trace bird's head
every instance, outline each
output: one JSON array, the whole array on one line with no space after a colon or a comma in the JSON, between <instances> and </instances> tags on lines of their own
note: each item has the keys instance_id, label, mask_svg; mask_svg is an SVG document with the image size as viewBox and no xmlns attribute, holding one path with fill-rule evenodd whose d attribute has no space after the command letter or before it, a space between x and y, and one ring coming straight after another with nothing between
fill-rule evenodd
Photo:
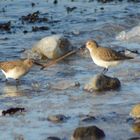
<instances>
[{"instance_id":1,"label":"bird's head","mask_svg":"<svg viewBox=\"0 0 140 140\"><path fill-rule=\"evenodd\" d=\"M86 43L86 48L90 51L96 48L98 48L98 45L96 41L92 40L88 40Z\"/></svg>"},{"instance_id":2,"label":"bird's head","mask_svg":"<svg viewBox=\"0 0 140 140\"><path fill-rule=\"evenodd\" d=\"M25 65L29 67L32 67L34 63L34 60L32 59L25 59L24 62Z\"/></svg>"}]
</instances>

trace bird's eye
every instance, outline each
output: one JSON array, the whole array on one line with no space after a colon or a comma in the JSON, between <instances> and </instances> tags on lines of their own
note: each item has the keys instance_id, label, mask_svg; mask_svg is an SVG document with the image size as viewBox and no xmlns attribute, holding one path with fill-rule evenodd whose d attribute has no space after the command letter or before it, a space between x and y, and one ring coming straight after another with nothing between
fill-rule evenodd
<instances>
[{"instance_id":1,"label":"bird's eye","mask_svg":"<svg viewBox=\"0 0 140 140\"><path fill-rule=\"evenodd\" d=\"M88 41L88 45L91 45L90 41L89 43Z\"/></svg>"}]
</instances>

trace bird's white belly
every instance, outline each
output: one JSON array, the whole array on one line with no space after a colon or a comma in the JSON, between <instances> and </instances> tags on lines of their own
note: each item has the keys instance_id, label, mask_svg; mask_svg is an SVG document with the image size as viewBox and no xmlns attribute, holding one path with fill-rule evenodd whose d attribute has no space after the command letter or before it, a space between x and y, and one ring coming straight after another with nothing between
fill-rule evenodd
<instances>
[{"instance_id":1,"label":"bird's white belly","mask_svg":"<svg viewBox=\"0 0 140 140\"><path fill-rule=\"evenodd\" d=\"M11 78L15 79L19 79L23 74L23 72L19 71L15 70L17 69L13 69L11 70L10 70L6 72L2 70L2 71L6 77L6 79Z\"/></svg>"},{"instance_id":2,"label":"bird's white belly","mask_svg":"<svg viewBox=\"0 0 140 140\"><path fill-rule=\"evenodd\" d=\"M105 61L100 59L92 58L95 64L101 67L107 68L116 66L117 65L122 61Z\"/></svg>"}]
</instances>

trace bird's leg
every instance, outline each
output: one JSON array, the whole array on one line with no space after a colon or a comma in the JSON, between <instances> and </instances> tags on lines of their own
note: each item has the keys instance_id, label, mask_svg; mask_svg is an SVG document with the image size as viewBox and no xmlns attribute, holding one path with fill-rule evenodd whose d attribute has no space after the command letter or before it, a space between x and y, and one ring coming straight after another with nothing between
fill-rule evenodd
<instances>
[{"instance_id":1,"label":"bird's leg","mask_svg":"<svg viewBox=\"0 0 140 140\"><path fill-rule=\"evenodd\" d=\"M20 85L19 84L19 79L16 79L16 86Z\"/></svg>"},{"instance_id":2,"label":"bird's leg","mask_svg":"<svg viewBox=\"0 0 140 140\"><path fill-rule=\"evenodd\" d=\"M108 68L104 68L102 74L105 74L108 70Z\"/></svg>"}]
</instances>

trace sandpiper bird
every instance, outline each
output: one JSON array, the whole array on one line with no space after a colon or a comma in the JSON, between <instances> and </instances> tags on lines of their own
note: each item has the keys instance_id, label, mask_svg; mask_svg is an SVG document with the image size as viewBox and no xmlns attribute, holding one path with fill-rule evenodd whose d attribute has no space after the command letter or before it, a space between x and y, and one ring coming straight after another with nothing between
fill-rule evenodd
<instances>
[{"instance_id":1,"label":"sandpiper bird","mask_svg":"<svg viewBox=\"0 0 140 140\"><path fill-rule=\"evenodd\" d=\"M14 79L18 81L20 77L21 77L27 74L31 68L32 68L33 64L39 65L43 66L42 65L38 63L31 59L25 59L21 60L7 61L0 62L0 68L5 76L7 81L8 78L10 78Z\"/></svg>"},{"instance_id":2,"label":"sandpiper bird","mask_svg":"<svg viewBox=\"0 0 140 140\"><path fill-rule=\"evenodd\" d=\"M124 55L124 54L117 52L116 51L111 49L111 48L102 47L98 45L96 41L92 40L90 40L86 42L86 49L87 47L89 51L93 61L94 61L95 64L99 66L104 68L103 73L107 72L109 67L112 67L117 65L123 61L123 60L132 59L133 59L133 57L127 56Z\"/></svg>"}]
</instances>

